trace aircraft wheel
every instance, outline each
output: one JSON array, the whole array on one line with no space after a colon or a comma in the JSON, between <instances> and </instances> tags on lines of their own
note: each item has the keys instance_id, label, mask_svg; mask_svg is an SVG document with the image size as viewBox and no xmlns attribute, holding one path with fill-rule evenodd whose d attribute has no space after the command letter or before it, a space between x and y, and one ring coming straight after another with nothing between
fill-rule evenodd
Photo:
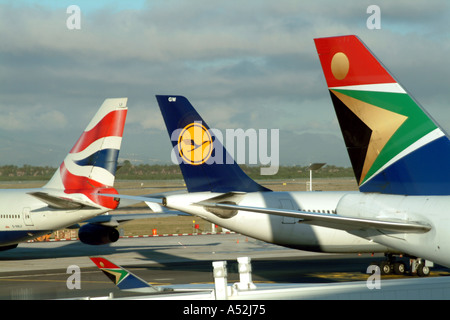
<instances>
[{"instance_id":1,"label":"aircraft wheel","mask_svg":"<svg viewBox=\"0 0 450 320\"><path fill-rule=\"evenodd\" d=\"M429 275L430 273L430 268L426 266L422 263L420 263L417 268L417 275L420 277L425 277Z\"/></svg>"},{"instance_id":2,"label":"aircraft wheel","mask_svg":"<svg viewBox=\"0 0 450 320\"><path fill-rule=\"evenodd\" d=\"M400 275L401 275L405 274L406 268L405 264L402 262L395 262L394 265L393 270L395 274Z\"/></svg>"},{"instance_id":3,"label":"aircraft wheel","mask_svg":"<svg viewBox=\"0 0 450 320\"><path fill-rule=\"evenodd\" d=\"M388 261L384 261L380 263L380 270L382 275L386 275L390 273L391 273L392 269L391 265Z\"/></svg>"}]
</instances>

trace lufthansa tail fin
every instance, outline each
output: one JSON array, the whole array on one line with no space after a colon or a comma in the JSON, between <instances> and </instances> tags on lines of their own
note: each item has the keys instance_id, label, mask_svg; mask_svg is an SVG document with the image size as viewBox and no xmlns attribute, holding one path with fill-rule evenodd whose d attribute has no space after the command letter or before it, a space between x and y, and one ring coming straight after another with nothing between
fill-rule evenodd
<instances>
[{"instance_id":1,"label":"lufthansa tail fin","mask_svg":"<svg viewBox=\"0 0 450 320\"><path fill-rule=\"evenodd\" d=\"M118 156L121 145L125 121L127 113L127 98L117 98L113 99L106 99L100 108L64 160L49 182L42 188L49 191L46 197L52 197L56 190L62 191L66 194L82 194L98 205L114 209L117 205L116 201L111 198L96 196L95 193L110 193L117 194L117 192L113 187L117 165Z\"/></svg>"},{"instance_id":2,"label":"lufthansa tail fin","mask_svg":"<svg viewBox=\"0 0 450 320\"><path fill-rule=\"evenodd\" d=\"M173 146L176 159L180 166L187 188L189 192L199 192L203 191L222 192L238 191L242 192L265 191L270 191L257 183L245 174L236 162L232 158L219 140L186 98L182 96L174 96L158 95L156 97L168 131Z\"/></svg>"},{"instance_id":3,"label":"lufthansa tail fin","mask_svg":"<svg viewBox=\"0 0 450 320\"><path fill-rule=\"evenodd\" d=\"M388 194L419 195L450 195L450 171L448 167L450 160L450 142L448 136L388 71L356 35L314 39L323 71L357 181L361 192L376 192Z\"/></svg>"}]
</instances>

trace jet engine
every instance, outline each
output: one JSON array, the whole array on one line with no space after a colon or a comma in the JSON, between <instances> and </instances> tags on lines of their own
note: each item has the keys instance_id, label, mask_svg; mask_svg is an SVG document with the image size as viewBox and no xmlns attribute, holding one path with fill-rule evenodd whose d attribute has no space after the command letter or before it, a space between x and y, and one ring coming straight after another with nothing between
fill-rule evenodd
<instances>
[{"instance_id":1,"label":"jet engine","mask_svg":"<svg viewBox=\"0 0 450 320\"><path fill-rule=\"evenodd\" d=\"M80 241L86 244L93 245L98 245L107 244L115 242L119 239L119 232L116 228L108 226L104 226L100 224L96 224L88 223L80 228L78 235Z\"/></svg>"}]
</instances>

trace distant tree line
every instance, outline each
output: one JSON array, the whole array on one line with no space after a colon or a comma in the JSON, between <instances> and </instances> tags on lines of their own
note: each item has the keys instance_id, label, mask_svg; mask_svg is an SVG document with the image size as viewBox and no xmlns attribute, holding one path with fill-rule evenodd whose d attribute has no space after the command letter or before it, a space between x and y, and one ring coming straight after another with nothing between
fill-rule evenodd
<instances>
[{"instance_id":1,"label":"distant tree line","mask_svg":"<svg viewBox=\"0 0 450 320\"><path fill-rule=\"evenodd\" d=\"M0 180L4 181L8 181L19 180L17 181L26 180L43 180L50 179L54 173L56 169L52 167L46 166L45 167L26 165L20 167L13 165L5 165L0 167Z\"/></svg>"},{"instance_id":2,"label":"distant tree line","mask_svg":"<svg viewBox=\"0 0 450 320\"><path fill-rule=\"evenodd\" d=\"M120 180L165 180L182 179L182 175L178 165L155 165L145 164L133 165L130 161L126 160L123 164L119 165L116 178ZM44 167L38 166L25 165L21 167L13 165L0 166L0 181L9 181L46 180L50 179L56 170L56 168L45 166ZM280 166L277 175L260 175L260 166L255 166L241 165L241 167L248 175L254 179L296 179L309 178L309 173L308 166ZM351 168L339 167L331 165L327 165L314 172L314 178L353 177L353 172Z\"/></svg>"}]
</instances>

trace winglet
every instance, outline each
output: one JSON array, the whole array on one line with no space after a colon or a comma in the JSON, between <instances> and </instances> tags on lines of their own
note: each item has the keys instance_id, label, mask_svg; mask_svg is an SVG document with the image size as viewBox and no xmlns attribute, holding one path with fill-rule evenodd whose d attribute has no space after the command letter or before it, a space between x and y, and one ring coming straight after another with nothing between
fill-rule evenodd
<instances>
[{"instance_id":1,"label":"winglet","mask_svg":"<svg viewBox=\"0 0 450 320\"><path fill-rule=\"evenodd\" d=\"M103 273L121 290L127 291L140 292L159 292L159 290L140 278L123 268L102 257L89 257Z\"/></svg>"}]
</instances>

